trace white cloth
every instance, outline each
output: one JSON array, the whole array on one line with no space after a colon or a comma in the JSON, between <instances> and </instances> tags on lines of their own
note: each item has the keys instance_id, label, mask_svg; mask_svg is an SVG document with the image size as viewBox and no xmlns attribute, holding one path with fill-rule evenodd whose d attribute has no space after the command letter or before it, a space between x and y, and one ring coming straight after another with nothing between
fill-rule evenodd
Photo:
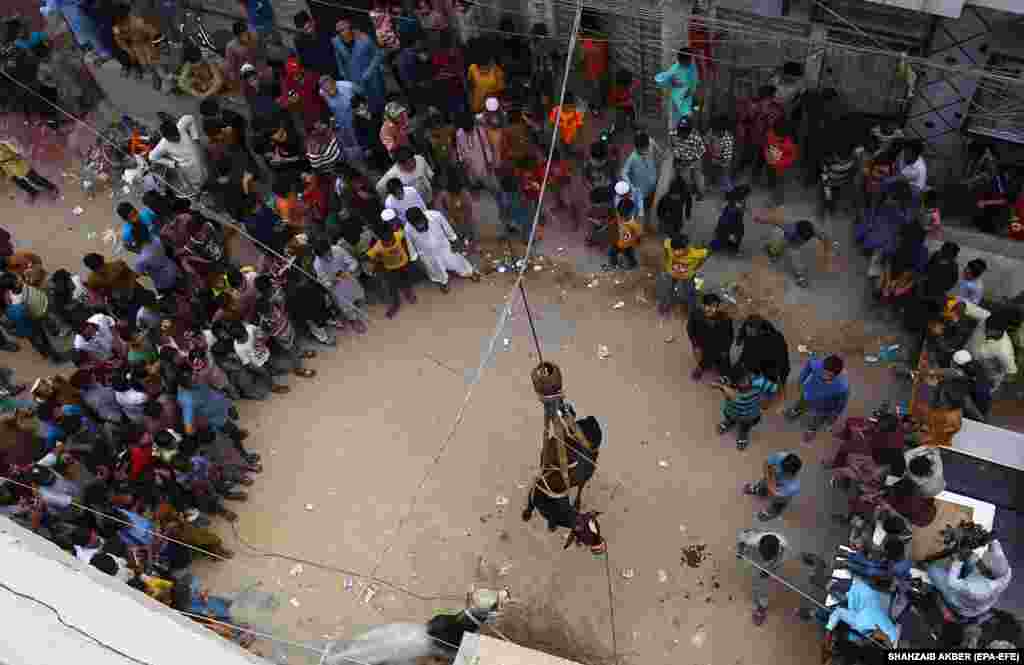
<instances>
[{"instance_id":1,"label":"white cloth","mask_svg":"<svg viewBox=\"0 0 1024 665\"><path fill-rule=\"evenodd\" d=\"M89 318L88 322L97 326L98 330L92 339L87 340L80 334L76 334L73 341L73 348L90 354L102 361L110 359L113 354L115 342L115 331L116 322L112 317L102 314L96 314Z\"/></svg>"},{"instance_id":2,"label":"white cloth","mask_svg":"<svg viewBox=\"0 0 1024 665\"><path fill-rule=\"evenodd\" d=\"M927 174L927 167L922 157L918 157L915 161L909 164L905 164L901 158L900 165L900 174L907 179L912 187L919 192L926 188Z\"/></svg>"},{"instance_id":3,"label":"white cloth","mask_svg":"<svg viewBox=\"0 0 1024 665\"><path fill-rule=\"evenodd\" d=\"M404 227L410 250L410 258L414 260L419 259L431 281L445 286L448 282L448 272L451 271L463 277L470 277L474 272L474 268L464 256L453 251L451 243L458 239L444 215L436 210L426 210L428 226L424 232L417 231L413 225L406 223Z\"/></svg>"},{"instance_id":4,"label":"white cloth","mask_svg":"<svg viewBox=\"0 0 1024 665\"><path fill-rule=\"evenodd\" d=\"M1011 339L1005 332L999 339L991 340L986 337L987 319L991 316L991 312L969 302L965 302L965 314L979 322L973 331L967 343L967 349L975 360L984 368L987 377L991 382L993 394L998 389L1007 376L1016 374L1018 370L1015 358L1015 354Z\"/></svg>"},{"instance_id":5,"label":"white cloth","mask_svg":"<svg viewBox=\"0 0 1024 665\"><path fill-rule=\"evenodd\" d=\"M176 124L180 134L180 141L172 142L162 138L149 154L150 161L165 164L176 169L181 177L192 187L197 188L204 184L207 175L198 130L192 115L183 115Z\"/></svg>"},{"instance_id":6,"label":"white cloth","mask_svg":"<svg viewBox=\"0 0 1024 665\"><path fill-rule=\"evenodd\" d=\"M127 418L134 423L139 423L143 422L144 416L144 406L149 400L148 395L144 392L134 389L130 389L126 391L115 392L115 399Z\"/></svg>"},{"instance_id":7,"label":"white cloth","mask_svg":"<svg viewBox=\"0 0 1024 665\"><path fill-rule=\"evenodd\" d=\"M327 257L316 257L314 261L314 270L318 279L330 292L336 305L347 319L359 318L361 315L354 303L365 299L365 291L357 278L360 268L359 263L346 248L340 245L333 245L331 249L331 255ZM347 277L341 278L337 277L339 273L346 273Z\"/></svg>"},{"instance_id":8,"label":"white cloth","mask_svg":"<svg viewBox=\"0 0 1024 665\"><path fill-rule=\"evenodd\" d=\"M977 556L972 554L968 574L961 578L964 562L958 559L947 569L939 563L934 564L928 568L929 578L940 591L945 601L960 615L968 618L977 617L991 610L997 603L1001 595L1009 585L1012 578L1012 571L1009 567L999 541L993 539L986 554L988 564L993 557L999 561L998 570L994 570L995 579L991 579L979 572L976 565Z\"/></svg>"},{"instance_id":9,"label":"white cloth","mask_svg":"<svg viewBox=\"0 0 1024 665\"><path fill-rule=\"evenodd\" d=\"M264 366L270 358L270 351L265 339L265 335L261 332L259 328L251 324L245 324L245 328L248 334L248 338L244 343L236 341L234 344L235 351L243 365L260 368Z\"/></svg>"},{"instance_id":10,"label":"white cloth","mask_svg":"<svg viewBox=\"0 0 1024 665\"><path fill-rule=\"evenodd\" d=\"M398 163L392 166L377 183L376 189L381 198L387 197L386 184L391 178L398 178L404 186L410 186L415 188L424 201L429 202L433 201L432 182L435 173L422 155L414 155L415 166L410 172L406 172L399 168Z\"/></svg>"},{"instance_id":11,"label":"white cloth","mask_svg":"<svg viewBox=\"0 0 1024 665\"><path fill-rule=\"evenodd\" d=\"M79 560L87 564L91 561L92 557L99 553L101 548L100 546L93 548L74 545L75 557Z\"/></svg>"},{"instance_id":12,"label":"white cloth","mask_svg":"<svg viewBox=\"0 0 1024 665\"><path fill-rule=\"evenodd\" d=\"M402 224L406 224L406 212L413 207L417 207L425 211L429 208L415 187L408 186L404 186L401 200L390 194L388 194L385 200L385 207L394 211Z\"/></svg>"}]
</instances>

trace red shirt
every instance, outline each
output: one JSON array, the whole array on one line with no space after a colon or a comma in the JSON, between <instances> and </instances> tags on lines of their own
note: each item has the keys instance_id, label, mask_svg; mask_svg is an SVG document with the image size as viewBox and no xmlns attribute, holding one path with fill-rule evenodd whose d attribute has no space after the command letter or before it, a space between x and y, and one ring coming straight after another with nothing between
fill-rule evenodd
<instances>
[{"instance_id":1,"label":"red shirt","mask_svg":"<svg viewBox=\"0 0 1024 665\"><path fill-rule=\"evenodd\" d=\"M136 479L149 468L153 465L152 449L152 445L139 445L130 448L130 478Z\"/></svg>"},{"instance_id":2,"label":"red shirt","mask_svg":"<svg viewBox=\"0 0 1024 665\"><path fill-rule=\"evenodd\" d=\"M609 45L607 41L584 38L581 44L585 77L591 81L603 79L608 69L609 51Z\"/></svg>"},{"instance_id":3,"label":"red shirt","mask_svg":"<svg viewBox=\"0 0 1024 665\"><path fill-rule=\"evenodd\" d=\"M321 222L326 218L328 206L328 195L319 178L314 177L310 185L306 186L303 192L303 197L306 209L313 222Z\"/></svg>"},{"instance_id":4,"label":"red shirt","mask_svg":"<svg viewBox=\"0 0 1024 665\"><path fill-rule=\"evenodd\" d=\"M765 148L765 157L768 164L778 172L783 172L793 165L796 159L797 153L796 145L790 137L779 138L772 129L768 131L767 138L767 144ZM773 162L768 152L773 148L777 149L781 153L777 160Z\"/></svg>"},{"instance_id":5,"label":"red shirt","mask_svg":"<svg viewBox=\"0 0 1024 665\"><path fill-rule=\"evenodd\" d=\"M320 96L317 75L306 71L301 81L291 74L286 74L281 83L281 95L277 102L285 109L301 111L306 129L312 129L314 122L324 116L326 109L326 104ZM287 103L293 95L299 99L298 107Z\"/></svg>"}]
</instances>

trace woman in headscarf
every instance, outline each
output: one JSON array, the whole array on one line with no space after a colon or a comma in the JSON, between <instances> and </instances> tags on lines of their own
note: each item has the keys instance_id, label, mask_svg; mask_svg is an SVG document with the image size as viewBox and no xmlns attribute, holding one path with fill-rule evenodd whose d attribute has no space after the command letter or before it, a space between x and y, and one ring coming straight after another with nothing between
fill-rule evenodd
<instances>
[{"instance_id":1,"label":"woman in headscarf","mask_svg":"<svg viewBox=\"0 0 1024 665\"><path fill-rule=\"evenodd\" d=\"M384 117L380 130L380 140L391 158L400 147L411 147L410 133L408 112L404 105L396 101L391 101L385 106Z\"/></svg>"},{"instance_id":2,"label":"woman in headscarf","mask_svg":"<svg viewBox=\"0 0 1024 665\"><path fill-rule=\"evenodd\" d=\"M779 404L786 404L786 386L791 369L788 345L783 334L768 321L755 314L746 318L738 330L730 356L734 366L743 368L752 373L762 376L779 386Z\"/></svg>"},{"instance_id":3,"label":"woman in headscarf","mask_svg":"<svg viewBox=\"0 0 1024 665\"><path fill-rule=\"evenodd\" d=\"M340 145L345 154L351 159L358 159L362 152L354 130L352 107L352 99L360 91L353 83L346 81L337 81L328 76L321 76L320 81L320 94L334 118L335 131Z\"/></svg>"}]
</instances>

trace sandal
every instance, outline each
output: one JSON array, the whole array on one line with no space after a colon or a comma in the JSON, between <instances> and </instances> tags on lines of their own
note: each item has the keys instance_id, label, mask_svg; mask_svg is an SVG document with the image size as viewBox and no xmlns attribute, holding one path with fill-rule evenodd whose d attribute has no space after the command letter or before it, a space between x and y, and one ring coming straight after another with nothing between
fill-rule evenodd
<instances>
[{"instance_id":1,"label":"sandal","mask_svg":"<svg viewBox=\"0 0 1024 665\"><path fill-rule=\"evenodd\" d=\"M304 378L312 378L316 376L316 370L311 369L307 368L296 368L293 373L297 376Z\"/></svg>"},{"instance_id":2,"label":"sandal","mask_svg":"<svg viewBox=\"0 0 1024 665\"><path fill-rule=\"evenodd\" d=\"M311 350L306 350L301 353L300 356L303 359L311 359L317 357L317 351L309 349Z\"/></svg>"},{"instance_id":3,"label":"sandal","mask_svg":"<svg viewBox=\"0 0 1024 665\"><path fill-rule=\"evenodd\" d=\"M290 387L285 385L276 385L270 390L275 394L286 394L290 392Z\"/></svg>"},{"instance_id":4,"label":"sandal","mask_svg":"<svg viewBox=\"0 0 1024 665\"><path fill-rule=\"evenodd\" d=\"M736 444L737 449L741 451L745 450L749 445L749 439L737 439Z\"/></svg>"},{"instance_id":5,"label":"sandal","mask_svg":"<svg viewBox=\"0 0 1024 665\"><path fill-rule=\"evenodd\" d=\"M767 608L758 607L753 610L752 615L752 621L755 626L759 626L763 625L767 617Z\"/></svg>"}]
</instances>

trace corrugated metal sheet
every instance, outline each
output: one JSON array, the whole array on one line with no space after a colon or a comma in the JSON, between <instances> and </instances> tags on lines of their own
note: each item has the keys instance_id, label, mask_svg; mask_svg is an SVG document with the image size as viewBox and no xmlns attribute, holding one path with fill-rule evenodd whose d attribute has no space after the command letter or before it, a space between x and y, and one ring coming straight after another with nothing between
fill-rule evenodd
<instances>
[{"instance_id":1,"label":"corrugated metal sheet","mask_svg":"<svg viewBox=\"0 0 1024 665\"><path fill-rule=\"evenodd\" d=\"M960 18L965 2L964 0L865 0L870 3L883 5L950 18Z\"/></svg>"}]
</instances>

